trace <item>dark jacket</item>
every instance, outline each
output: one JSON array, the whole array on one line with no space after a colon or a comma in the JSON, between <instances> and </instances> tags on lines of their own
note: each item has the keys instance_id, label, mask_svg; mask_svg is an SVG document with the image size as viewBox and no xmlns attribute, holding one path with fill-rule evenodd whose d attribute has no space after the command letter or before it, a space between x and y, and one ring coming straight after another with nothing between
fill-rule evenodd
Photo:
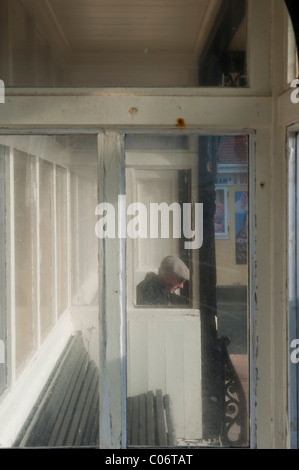
<instances>
[{"instance_id":1,"label":"dark jacket","mask_svg":"<svg viewBox=\"0 0 299 470\"><path fill-rule=\"evenodd\" d=\"M145 275L145 279L137 285L137 305L159 305L163 306L168 305L188 305L189 302L187 298L173 293L169 293L164 287L161 281L155 273L151 272Z\"/></svg>"}]
</instances>

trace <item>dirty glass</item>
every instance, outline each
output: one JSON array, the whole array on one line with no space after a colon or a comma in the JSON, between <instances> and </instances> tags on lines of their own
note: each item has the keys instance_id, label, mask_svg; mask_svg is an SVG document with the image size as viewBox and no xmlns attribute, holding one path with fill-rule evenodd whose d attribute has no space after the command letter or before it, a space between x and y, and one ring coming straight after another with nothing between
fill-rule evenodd
<instances>
[{"instance_id":1,"label":"dirty glass","mask_svg":"<svg viewBox=\"0 0 299 470\"><path fill-rule=\"evenodd\" d=\"M127 226L127 443L129 447L150 446L170 447L235 446L245 447L249 445L248 424L249 420L248 379L248 270L248 135L214 135L156 136L128 135L125 142Z\"/></svg>"},{"instance_id":2,"label":"dirty glass","mask_svg":"<svg viewBox=\"0 0 299 470\"><path fill-rule=\"evenodd\" d=\"M55 270L54 259L55 259L54 246L54 167L53 163L40 158L39 165L39 196L40 218L39 225L40 247L40 301L41 323L41 335L45 336L53 325L55 320L54 299L55 293L54 274Z\"/></svg>"},{"instance_id":3,"label":"dirty glass","mask_svg":"<svg viewBox=\"0 0 299 470\"><path fill-rule=\"evenodd\" d=\"M0 3L0 40L2 47L0 76L7 87L209 87L249 87L248 73L247 0L165 0L159 2L132 0L128 2L110 2L83 0L50 0L44 3L38 0L8 0Z\"/></svg>"},{"instance_id":4,"label":"dirty glass","mask_svg":"<svg viewBox=\"0 0 299 470\"><path fill-rule=\"evenodd\" d=\"M14 213L15 227L14 240L15 260L15 316L16 366L18 370L31 354L35 345L34 326L36 319L36 306L34 300L34 258L35 256L33 244L33 234L35 227L35 223L36 213L33 201L33 196L35 177L33 166L33 157L22 151L15 150L13 170L14 174L14 193L13 197L14 203Z\"/></svg>"},{"instance_id":5,"label":"dirty glass","mask_svg":"<svg viewBox=\"0 0 299 470\"><path fill-rule=\"evenodd\" d=\"M57 243L57 304L58 314L60 314L68 307L68 292L69 282L67 274L68 272L68 251L69 247L67 239L68 229L68 203L67 196L68 192L67 169L56 164L56 208L57 206L56 217Z\"/></svg>"},{"instance_id":6,"label":"dirty glass","mask_svg":"<svg viewBox=\"0 0 299 470\"><path fill-rule=\"evenodd\" d=\"M47 135L0 135L0 188L1 236L0 249L1 283L0 389L3 393L0 404L0 447L97 447L99 439L98 412L99 403L98 388L99 375L98 280L98 240L95 234L95 209L98 202L97 171L97 136L92 134L80 135L72 134Z\"/></svg>"}]
</instances>

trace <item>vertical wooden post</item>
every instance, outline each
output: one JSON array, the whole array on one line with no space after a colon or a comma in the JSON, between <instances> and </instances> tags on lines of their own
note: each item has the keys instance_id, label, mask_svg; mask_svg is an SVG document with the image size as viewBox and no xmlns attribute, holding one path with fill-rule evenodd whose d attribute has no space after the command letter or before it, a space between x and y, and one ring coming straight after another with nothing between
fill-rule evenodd
<instances>
[{"instance_id":1,"label":"vertical wooden post","mask_svg":"<svg viewBox=\"0 0 299 470\"><path fill-rule=\"evenodd\" d=\"M6 86L12 86L12 41L11 34L12 36L11 27L11 2L8 0L2 0L0 6L0 77L4 82Z\"/></svg>"},{"instance_id":2,"label":"vertical wooden post","mask_svg":"<svg viewBox=\"0 0 299 470\"><path fill-rule=\"evenodd\" d=\"M107 202L113 205L115 210L116 228L115 238L99 239L100 257L99 263L100 293L99 301L100 317L100 448L109 449L124 448L126 441L126 424L125 420L126 414L126 369L125 342L126 338L125 315L125 240L117 237L119 225L125 221L125 214L118 220L117 216L118 200L118 195L124 194L124 161L123 140L118 132L107 130L104 135L104 142L100 143L103 136L99 136L100 167L99 188L99 202Z\"/></svg>"}]
</instances>

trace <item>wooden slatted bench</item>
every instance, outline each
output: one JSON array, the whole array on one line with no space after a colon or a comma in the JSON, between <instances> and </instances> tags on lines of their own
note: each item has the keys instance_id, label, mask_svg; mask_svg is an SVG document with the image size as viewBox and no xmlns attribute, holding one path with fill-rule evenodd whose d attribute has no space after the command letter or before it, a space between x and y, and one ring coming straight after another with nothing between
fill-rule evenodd
<instances>
[{"instance_id":1,"label":"wooden slatted bench","mask_svg":"<svg viewBox=\"0 0 299 470\"><path fill-rule=\"evenodd\" d=\"M15 442L14 447L90 447L98 446L99 436L99 371L94 362L89 357L80 334L76 334L69 339L68 343L29 417Z\"/></svg>"},{"instance_id":2,"label":"wooden slatted bench","mask_svg":"<svg viewBox=\"0 0 299 470\"><path fill-rule=\"evenodd\" d=\"M156 390L156 394L152 391L132 397L128 397L127 402L127 442L128 446L155 447L174 447L176 444L175 431L171 403L169 395L163 395L161 390Z\"/></svg>"},{"instance_id":3,"label":"wooden slatted bench","mask_svg":"<svg viewBox=\"0 0 299 470\"><path fill-rule=\"evenodd\" d=\"M99 447L99 370L89 356L83 342L81 334L76 334L70 338L41 394L19 434L13 446L21 448L52 447ZM127 399L127 446L147 446L151 447L162 446L175 446L175 437L170 400L168 395L163 396L161 390L157 390L155 394L152 390L145 394Z\"/></svg>"}]
</instances>

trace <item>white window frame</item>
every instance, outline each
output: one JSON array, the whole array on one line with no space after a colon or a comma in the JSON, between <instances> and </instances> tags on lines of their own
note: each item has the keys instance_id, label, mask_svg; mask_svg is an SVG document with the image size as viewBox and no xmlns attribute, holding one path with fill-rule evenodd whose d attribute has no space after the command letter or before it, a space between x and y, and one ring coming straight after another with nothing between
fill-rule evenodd
<instances>
[{"instance_id":1,"label":"white window frame","mask_svg":"<svg viewBox=\"0 0 299 470\"><path fill-rule=\"evenodd\" d=\"M287 275L288 295L288 304L287 308L288 312L288 328L287 332L288 354L287 360L288 370L288 447L292 449L298 449L299 443L298 437L299 421L299 405L298 401L299 393L299 377L298 364L292 361L292 353L295 354L294 361L298 355L295 351L298 347L297 339L299 338L299 308L298 299L299 289L298 285L299 267L298 237L299 233L299 136L299 129L288 132L288 171L287 175L288 183L288 215L287 238L288 242L287 249L288 271Z\"/></svg>"}]
</instances>

